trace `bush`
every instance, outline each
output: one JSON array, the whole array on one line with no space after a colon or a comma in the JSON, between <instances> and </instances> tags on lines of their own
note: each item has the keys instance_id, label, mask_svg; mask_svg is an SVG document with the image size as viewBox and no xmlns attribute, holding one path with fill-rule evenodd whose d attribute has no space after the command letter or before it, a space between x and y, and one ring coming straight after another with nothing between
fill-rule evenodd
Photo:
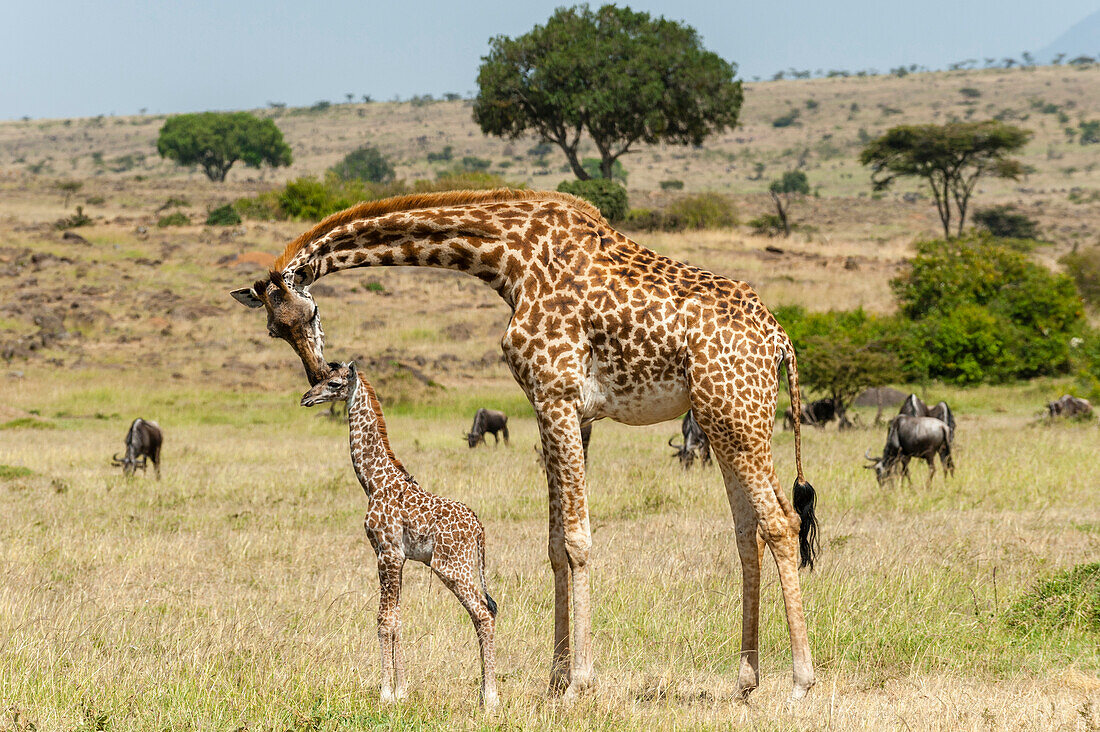
<instances>
[{"instance_id":1,"label":"bush","mask_svg":"<svg viewBox=\"0 0 1100 732\"><path fill-rule=\"evenodd\" d=\"M665 226L665 217L662 211L651 209L642 208L644 209L630 209L622 222L624 227L632 230L643 231L656 231L663 230Z\"/></svg>"},{"instance_id":2,"label":"bush","mask_svg":"<svg viewBox=\"0 0 1100 732\"><path fill-rule=\"evenodd\" d=\"M240 224L242 220L240 215L231 203L214 209L209 212L205 222L206 225L217 226L230 226Z\"/></svg>"},{"instance_id":3,"label":"bush","mask_svg":"<svg viewBox=\"0 0 1100 732\"><path fill-rule=\"evenodd\" d=\"M180 211L176 211L161 218L157 221L157 226L163 228L173 226L185 226L191 223L188 215Z\"/></svg>"},{"instance_id":4,"label":"bush","mask_svg":"<svg viewBox=\"0 0 1100 732\"><path fill-rule=\"evenodd\" d=\"M312 177L301 177L288 183L278 197L279 208L286 217L294 219L317 220L348 207L352 204L343 194L343 190Z\"/></svg>"},{"instance_id":5,"label":"bush","mask_svg":"<svg viewBox=\"0 0 1100 732\"><path fill-rule=\"evenodd\" d=\"M93 219L85 214L84 215L83 206L78 205L74 214L63 218L55 222L55 229L62 230L89 225L93 223Z\"/></svg>"},{"instance_id":6,"label":"bush","mask_svg":"<svg viewBox=\"0 0 1100 732\"><path fill-rule=\"evenodd\" d=\"M626 216L628 209L628 199L626 189L614 181L601 178L594 178L587 180L562 181L556 189L561 192L569 193L589 201L598 208L603 216L609 221L615 222L621 220Z\"/></svg>"},{"instance_id":7,"label":"bush","mask_svg":"<svg viewBox=\"0 0 1100 732\"><path fill-rule=\"evenodd\" d=\"M490 159L485 159L474 156L464 156L459 165L459 170L465 172L479 172L488 170L492 163Z\"/></svg>"},{"instance_id":8,"label":"bush","mask_svg":"<svg viewBox=\"0 0 1100 732\"><path fill-rule=\"evenodd\" d=\"M379 183L392 181L396 175L392 163L374 147L367 145L348 153L342 161L330 169L333 174L341 180L349 180L356 179L371 182Z\"/></svg>"},{"instance_id":9,"label":"bush","mask_svg":"<svg viewBox=\"0 0 1100 732\"><path fill-rule=\"evenodd\" d=\"M667 223L666 228L670 230L690 230L728 228L737 224L737 217L732 203L725 197L716 193L702 193L681 198L670 205L666 211Z\"/></svg>"},{"instance_id":10,"label":"bush","mask_svg":"<svg viewBox=\"0 0 1100 732\"><path fill-rule=\"evenodd\" d=\"M798 109L791 109L788 113L772 120L772 125L776 128L784 128L796 124L800 113Z\"/></svg>"},{"instance_id":11,"label":"bush","mask_svg":"<svg viewBox=\"0 0 1100 732\"><path fill-rule=\"evenodd\" d=\"M1008 626L1022 632L1035 633L1047 633L1058 630L1067 629L1093 634L1100 634L1100 563L1078 565L1040 582L1015 602L1006 613L1005 621Z\"/></svg>"},{"instance_id":12,"label":"bush","mask_svg":"<svg viewBox=\"0 0 1100 732\"><path fill-rule=\"evenodd\" d=\"M659 184L661 190L682 190L684 186L683 180L673 179L668 180L660 181Z\"/></svg>"},{"instance_id":13,"label":"bush","mask_svg":"<svg viewBox=\"0 0 1100 732\"><path fill-rule=\"evenodd\" d=\"M1056 274L1035 263L1016 248L986 235L963 239L926 241L917 244L917 255L910 260L907 272L891 282L902 315L913 321L903 359L914 376L938 378L959 383L1002 380L1068 372L1070 365L1069 340L1084 329L1083 309L1072 280L1065 275Z\"/></svg>"},{"instance_id":14,"label":"bush","mask_svg":"<svg viewBox=\"0 0 1100 732\"><path fill-rule=\"evenodd\" d=\"M443 148L441 152L429 152L427 155L428 162L447 162L453 159L453 147L449 145Z\"/></svg>"},{"instance_id":15,"label":"bush","mask_svg":"<svg viewBox=\"0 0 1100 732\"><path fill-rule=\"evenodd\" d=\"M414 183L413 192L436 192L454 190L483 190L499 188L521 188L525 186L510 183L501 176L487 172L467 171L449 171L439 174L435 181L419 180Z\"/></svg>"},{"instance_id":16,"label":"bush","mask_svg":"<svg viewBox=\"0 0 1100 732\"><path fill-rule=\"evenodd\" d=\"M1038 223L1026 215L1017 211L1013 205L1009 204L978 209L973 216L974 223L997 237L1023 239L1035 239L1039 237Z\"/></svg>"},{"instance_id":17,"label":"bush","mask_svg":"<svg viewBox=\"0 0 1100 732\"><path fill-rule=\"evenodd\" d=\"M1067 254L1060 260L1066 272L1074 279L1079 293L1084 301L1095 308L1100 308L1100 247L1094 247L1086 251L1074 252Z\"/></svg>"},{"instance_id":18,"label":"bush","mask_svg":"<svg viewBox=\"0 0 1100 732\"><path fill-rule=\"evenodd\" d=\"M781 218L775 214L763 214L748 221L748 225L752 228L754 234L771 237L781 235L785 232Z\"/></svg>"}]
</instances>

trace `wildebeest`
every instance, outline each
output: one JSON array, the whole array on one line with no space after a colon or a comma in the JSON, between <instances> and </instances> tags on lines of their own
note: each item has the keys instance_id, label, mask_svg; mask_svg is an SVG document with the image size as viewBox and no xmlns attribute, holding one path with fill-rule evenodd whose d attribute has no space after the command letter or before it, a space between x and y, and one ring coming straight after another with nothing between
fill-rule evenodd
<instances>
[{"instance_id":1,"label":"wildebeest","mask_svg":"<svg viewBox=\"0 0 1100 732\"><path fill-rule=\"evenodd\" d=\"M814 426L823 429L827 423L839 417L833 397L828 397L811 402L803 403L801 410L801 423ZM792 410L788 407L784 413L784 429L788 430L793 428L794 423Z\"/></svg>"},{"instance_id":2,"label":"wildebeest","mask_svg":"<svg viewBox=\"0 0 1100 732\"><path fill-rule=\"evenodd\" d=\"M1052 418L1059 417L1066 417L1089 416L1093 414L1093 406L1085 399L1076 397L1066 394L1058 399L1047 404L1046 407L1048 416Z\"/></svg>"},{"instance_id":3,"label":"wildebeest","mask_svg":"<svg viewBox=\"0 0 1100 732\"><path fill-rule=\"evenodd\" d=\"M132 476L136 468L146 469L147 459L151 459L154 464L156 478L160 480L160 454L162 443L162 432L156 422L137 418L132 422L126 437L126 455L122 459L116 453L112 459L112 464L123 467L125 476Z\"/></svg>"},{"instance_id":4,"label":"wildebeest","mask_svg":"<svg viewBox=\"0 0 1100 732\"><path fill-rule=\"evenodd\" d=\"M954 464L951 451L950 428L946 422L932 417L916 417L902 414L897 416L891 421L886 443L882 455L877 458L871 457L869 449L864 456L873 463L864 467L874 470L880 486L900 467L902 476L911 481L908 471L909 460L914 457L924 459L929 467L928 486L932 481L935 472L934 457L938 454L945 470L953 476Z\"/></svg>"},{"instance_id":5,"label":"wildebeest","mask_svg":"<svg viewBox=\"0 0 1100 732\"><path fill-rule=\"evenodd\" d=\"M953 441L956 424L952 411L945 401L941 401L931 407L927 406L914 392L907 397L898 414L916 417L931 417L939 420L949 427L949 439Z\"/></svg>"},{"instance_id":6,"label":"wildebeest","mask_svg":"<svg viewBox=\"0 0 1100 732\"><path fill-rule=\"evenodd\" d=\"M683 442L679 445L673 444L674 437L669 439L668 445L678 451L674 454L679 458L683 470L687 470L692 467L696 454L700 457L704 467L709 466L711 458L709 440L695 419L691 409L685 415L682 421L681 428Z\"/></svg>"},{"instance_id":7,"label":"wildebeest","mask_svg":"<svg viewBox=\"0 0 1100 732\"><path fill-rule=\"evenodd\" d=\"M499 444L500 439L498 432L503 433L504 442L507 446L509 439L509 434L507 426L508 416L498 411L481 408L476 412L471 431L465 434L469 447L473 448L485 441L485 433L492 433L496 441L495 444Z\"/></svg>"}]
</instances>

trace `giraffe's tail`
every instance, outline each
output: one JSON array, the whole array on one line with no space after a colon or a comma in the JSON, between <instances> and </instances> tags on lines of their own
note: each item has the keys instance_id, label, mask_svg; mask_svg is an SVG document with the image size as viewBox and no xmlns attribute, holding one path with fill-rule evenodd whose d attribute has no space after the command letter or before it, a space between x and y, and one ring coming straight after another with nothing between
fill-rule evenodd
<instances>
[{"instance_id":1,"label":"giraffe's tail","mask_svg":"<svg viewBox=\"0 0 1100 732\"><path fill-rule=\"evenodd\" d=\"M815 489L804 477L801 459L801 397L799 386L796 355L793 345L784 332L782 347L784 351L794 433L796 476L792 494L793 506L801 521L799 533L800 567L809 567L812 571L819 548L817 533L818 526L815 513L816 497Z\"/></svg>"},{"instance_id":2,"label":"giraffe's tail","mask_svg":"<svg viewBox=\"0 0 1100 732\"><path fill-rule=\"evenodd\" d=\"M491 615L495 618L498 612L498 608L497 604L488 592L485 576L485 550L484 531L482 530L479 540L479 555L480 559L479 574L486 605Z\"/></svg>"}]
</instances>

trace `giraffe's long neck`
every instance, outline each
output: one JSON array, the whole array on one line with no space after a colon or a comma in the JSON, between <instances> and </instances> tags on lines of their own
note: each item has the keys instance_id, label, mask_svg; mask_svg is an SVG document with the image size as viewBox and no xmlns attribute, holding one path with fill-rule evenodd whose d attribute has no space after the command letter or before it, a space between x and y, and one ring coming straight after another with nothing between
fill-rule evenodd
<instances>
[{"instance_id":1,"label":"giraffe's long neck","mask_svg":"<svg viewBox=\"0 0 1100 732\"><path fill-rule=\"evenodd\" d=\"M494 288L509 305L514 307L529 276L550 259L552 238L551 227L573 218L587 222L594 235L598 235L598 222L577 215L576 209L557 199L504 201L404 210L356 218L351 210L347 219L328 226L323 222L316 233L303 235L303 241L295 243L275 265L280 271L291 272L308 265L316 278L344 269L375 266L425 266L452 269L478 277Z\"/></svg>"},{"instance_id":2,"label":"giraffe's long neck","mask_svg":"<svg viewBox=\"0 0 1100 732\"><path fill-rule=\"evenodd\" d=\"M356 373L351 383L348 401L349 437L352 462L357 477L368 497L372 497L377 492L395 484L404 487L412 478L390 449L381 407L370 385Z\"/></svg>"}]
</instances>

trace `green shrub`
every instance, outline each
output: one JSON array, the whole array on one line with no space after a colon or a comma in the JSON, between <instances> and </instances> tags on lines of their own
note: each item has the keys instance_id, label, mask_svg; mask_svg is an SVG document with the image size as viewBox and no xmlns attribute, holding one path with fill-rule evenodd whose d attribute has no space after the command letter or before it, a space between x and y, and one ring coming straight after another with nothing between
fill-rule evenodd
<instances>
[{"instance_id":1,"label":"green shrub","mask_svg":"<svg viewBox=\"0 0 1100 732\"><path fill-rule=\"evenodd\" d=\"M279 208L285 217L306 220L319 220L331 214L342 210L350 206L352 202L345 196L342 188L317 179L311 176L307 176L288 182L278 197Z\"/></svg>"},{"instance_id":2,"label":"green shrub","mask_svg":"<svg viewBox=\"0 0 1100 732\"><path fill-rule=\"evenodd\" d=\"M1022 239L1037 239L1039 235L1038 223L1026 215L1017 211L1013 205L1007 204L978 209L973 216L975 224L988 231L994 236L998 237Z\"/></svg>"},{"instance_id":3,"label":"green shrub","mask_svg":"<svg viewBox=\"0 0 1100 732\"><path fill-rule=\"evenodd\" d=\"M447 171L439 175L434 181L424 180L417 180L412 187L415 192L434 192L454 190L484 190L500 188L522 188L522 185L512 184L499 175L481 171Z\"/></svg>"},{"instance_id":4,"label":"green shrub","mask_svg":"<svg viewBox=\"0 0 1100 732\"><path fill-rule=\"evenodd\" d=\"M1084 329L1083 307L1072 280L1066 275L1056 274L1035 263L1015 247L986 235L963 239L921 241L904 274L891 282L902 315L912 321L906 356L902 356L914 376L937 378L959 383L995 381L1069 372L1069 341Z\"/></svg>"},{"instance_id":5,"label":"green shrub","mask_svg":"<svg viewBox=\"0 0 1100 732\"><path fill-rule=\"evenodd\" d=\"M775 214L763 214L752 219L747 222L755 234L765 236L778 236L784 234L784 228L781 218Z\"/></svg>"},{"instance_id":6,"label":"green shrub","mask_svg":"<svg viewBox=\"0 0 1100 732\"><path fill-rule=\"evenodd\" d=\"M616 222L623 219L626 215L628 210L628 199L626 189L614 181L601 178L594 178L587 180L562 181L557 188L558 191L572 194L589 201L598 208L603 216L609 221Z\"/></svg>"},{"instance_id":7,"label":"green shrub","mask_svg":"<svg viewBox=\"0 0 1100 732\"><path fill-rule=\"evenodd\" d=\"M217 226L231 226L240 224L242 221L241 216L231 203L214 209L209 212L205 222L206 225Z\"/></svg>"},{"instance_id":8,"label":"green shrub","mask_svg":"<svg viewBox=\"0 0 1100 732\"><path fill-rule=\"evenodd\" d=\"M480 172L488 170L492 163L491 160L473 156L464 156L460 162L459 169L465 172Z\"/></svg>"},{"instance_id":9,"label":"green shrub","mask_svg":"<svg viewBox=\"0 0 1100 732\"><path fill-rule=\"evenodd\" d=\"M656 231L663 230L665 226L665 218L662 212L658 210L642 208L644 209L630 209L624 218L622 224L625 228L638 231Z\"/></svg>"},{"instance_id":10,"label":"green shrub","mask_svg":"<svg viewBox=\"0 0 1100 732\"><path fill-rule=\"evenodd\" d=\"M1062 257L1060 261L1067 273L1072 277L1083 300L1094 308L1100 308L1100 247L1095 246L1087 250L1069 253Z\"/></svg>"},{"instance_id":11,"label":"green shrub","mask_svg":"<svg viewBox=\"0 0 1100 732\"><path fill-rule=\"evenodd\" d=\"M798 109L795 108L790 110L787 114L783 115L772 120L773 127L778 128L784 128L796 124L800 113Z\"/></svg>"},{"instance_id":12,"label":"green shrub","mask_svg":"<svg viewBox=\"0 0 1100 732\"><path fill-rule=\"evenodd\" d=\"M55 222L55 229L62 230L90 225L94 222L91 217L84 214L83 207L78 205L74 214L63 218Z\"/></svg>"},{"instance_id":13,"label":"green shrub","mask_svg":"<svg viewBox=\"0 0 1100 732\"><path fill-rule=\"evenodd\" d=\"M329 170L340 180L349 180L356 179L369 182L379 183L392 181L395 176L395 171L391 162L375 147L367 145L348 153L342 161Z\"/></svg>"},{"instance_id":14,"label":"green shrub","mask_svg":"<svg viewBox=\"0 0 1100 732\"><path fill-rule=\"evenodd\" d=\"M157 226L163 228L173 226L185 226L191 223L188 215L180 211L176 211L161 218L157 221Z\"/></svg>"},{"instance_id":15,"label":"green shrub","mask_svg":"<svg viewBox=\"0 0 1100 732\"><path fill-rule=\"evenodd\" d=\"M726 228L737 225L737 218L733 204L725 197L716 193L702 193L681 198L671 204L666 211L666 230L692 230Z\"/></svg>"},{"instance_id":16,"label":"green shrub","mask_svg":"<svg viewBox=\"0 0 1100 732\"><path fill-rule=\"evenodd\" d=\"M661 190L681 190L684 188L684 184L683 180L673 179L661 181L659 183Z\"/></svg>"},{"instance_id":17,"label":"green shrub","mask_svg":"<svg viewBox=\"0 0 1100 732\"><path fill-rule=\"evenodd\" d=\"M279 191L274 190L263 192L252 198L242 198L235 201L233 205L235 210L245 219L265 221L281 220L287 218L279 206Z\"/></svg>"},{"instance_id":18,"label":"green shrub","mask_svg":"<svg viewBox=\"0 0 1100 732\"><path fill-rule=\"evenodd\" d=\"M449 145L443 148L441 152L429 152L427 155L428 162L446 162L452 160L453 156L453 147Z\"/></svg>"}]
</instances>

